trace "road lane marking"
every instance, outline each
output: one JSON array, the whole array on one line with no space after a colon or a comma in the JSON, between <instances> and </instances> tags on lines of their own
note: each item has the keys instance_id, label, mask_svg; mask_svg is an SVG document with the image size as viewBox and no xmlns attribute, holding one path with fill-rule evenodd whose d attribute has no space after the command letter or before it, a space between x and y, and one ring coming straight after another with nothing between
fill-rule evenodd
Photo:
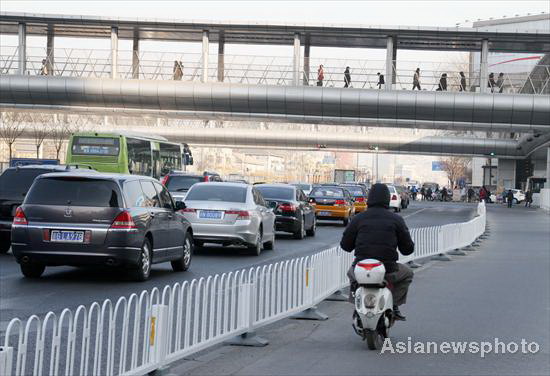
<instances>
[{"instance_id":1,"label":"road lane marking","mask_svg":"<svg viewBox=\"0 0 550 376\"><path fill-rule=\"evenodd\" d=\"M401 217L404 218L404 219L410 217L423 211L429 209L427 208L422 208L415 212L406 216Z\"/></svg>"}]
</instances>

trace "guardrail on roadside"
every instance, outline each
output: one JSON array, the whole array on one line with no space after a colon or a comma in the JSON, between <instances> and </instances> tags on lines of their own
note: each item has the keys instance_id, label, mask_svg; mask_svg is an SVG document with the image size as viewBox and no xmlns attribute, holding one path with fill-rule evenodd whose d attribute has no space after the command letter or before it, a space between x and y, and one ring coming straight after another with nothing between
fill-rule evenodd
<instances>
[{"instance_id":1,"label":"guardrail on roadside","mask_svg":"<svg viewBox=\"0 0 550 376\"><path fill-rule=\"evenodd\" d=\"M237 336L252 333L262 326L311 308L348 284L346 272L354 256L334 247L313 255L193 280L164 287L161 292L158 288L118 299L115 303L108 299L101 304L96 302L87 307L81 305L74 311L65 308L59 316L51 311L42 319L34 314L25 321L15 318L8 324L0 352L0 376L21 375L142 375L160 368L184 357ZM417 248L413 254L400 258L400 262L409 262L469 245L485 232L486 216L484 203L479 203L476 217L469 222L423 228L414 228L410 231Z\"/></svg>"}]
</instances>

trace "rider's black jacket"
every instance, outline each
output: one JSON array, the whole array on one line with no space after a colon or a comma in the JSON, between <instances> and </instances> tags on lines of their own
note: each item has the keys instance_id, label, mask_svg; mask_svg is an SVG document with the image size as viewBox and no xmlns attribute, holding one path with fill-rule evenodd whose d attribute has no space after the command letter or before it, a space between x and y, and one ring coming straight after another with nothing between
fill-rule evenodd
<instances>
[{"instance_id":1,"label":"rider's black jacket","mask_svg":"<svg viewBox=\"0 0 550 376\"><path fill-rule=\"evenodd\" d=\"M414 252L414 243L411 238L409 231L402 217L389 211L390 194L386 184L374 184L369 192L367 203L368 209L354 217L344 232L340 245L343 250L351 253L355 248L355 262L368 258L373 258L383 262L388 273L396 271L397 267L398 254L396 248L404 255L408 255Z\"/></svg>"}]
</instances>

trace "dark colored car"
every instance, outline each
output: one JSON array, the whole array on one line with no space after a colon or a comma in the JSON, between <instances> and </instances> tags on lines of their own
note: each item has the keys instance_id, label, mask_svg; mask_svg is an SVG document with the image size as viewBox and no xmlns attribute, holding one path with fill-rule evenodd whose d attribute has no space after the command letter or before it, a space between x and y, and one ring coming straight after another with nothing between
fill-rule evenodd
<instances>
[{"instance_id":1,"label":"dark colored car","mask_svg":"<svg viewBox=\"0 0 550 376\"><path fill-rule=\"evenodd\" d=\"M5 253L9 250L11 243L11 229L13 220L16 210L22 203L35 178L40 175L53 172L67 172L74 171L71 166L59 165L28 165L26 166L14 167L6 169L0 176L0 253Z\"/></svg>"},{"instance_id":2,"label":"dark colored car","mask_svg":"<svg viewBox=\"0 0 550 376\"><path fill-rule=\"evenodd\" d=\"M205 171L202 175L200 174L181 172L173 171L163 177L162 182L176 201L183 201L188 191L193 184L201 182L221 182L222 180L219 174Z\"/></svg>"},{"instance_id":3,"label":"dark colored car","mask_svg":"<svg viewBox=\"0 0 550 376\"><path fill-rule=\"evenodd\" d=\"M121 266L130 268L134 279L142 281L149 278L152 263L171 261L174 272L189 269L193 248L192 230L189 223L178 211L185 208L184 203L175 203L166 188L153 178L133 175L70 172L45 174L36 178L23 203L16 211L12 228L12 251L25 277L39 277L44 271L46 266L68 265L72 266L93 265Z\"/></svg>"},{"instance_id":4,"label":"dark colored car","mask_svg":"<svg viewBox=\"0 0 550 376\"><path fill-rule=\"evenodd\" d=\"M306 236L314 236L316 231L316 224L315 209L309 202L307 197L302 190L292 185L286 184L262 184L254 186L262 195L264 199L273 210L276 215L275 225L276 230L293 233L295 239L302 239Z\"/></svg>"}]
</instances>

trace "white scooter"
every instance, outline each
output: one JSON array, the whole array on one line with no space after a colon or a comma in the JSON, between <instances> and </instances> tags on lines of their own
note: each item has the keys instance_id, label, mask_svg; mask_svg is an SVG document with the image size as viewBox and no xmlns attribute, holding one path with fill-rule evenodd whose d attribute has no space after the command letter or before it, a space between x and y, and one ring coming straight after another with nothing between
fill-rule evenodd
<instances>
[{"instance_id":1,"label":"white scooter","mask_svg":"<svg viewBox=\"0 0 550 376\"><path fill-rule=\"evenodd\" d=\"M392 294L385 279L386 270L383 263L375 259L365 259L356 264L354 271L358 286L354 296L355 304L355 310L353 316L353 327L355 331L362 339L367 341L369 349L374 350L382 348L385 338L389 337L389 329L393 326L395 319L393 312L393 299Z\"/></svg>"}]
</instances>

